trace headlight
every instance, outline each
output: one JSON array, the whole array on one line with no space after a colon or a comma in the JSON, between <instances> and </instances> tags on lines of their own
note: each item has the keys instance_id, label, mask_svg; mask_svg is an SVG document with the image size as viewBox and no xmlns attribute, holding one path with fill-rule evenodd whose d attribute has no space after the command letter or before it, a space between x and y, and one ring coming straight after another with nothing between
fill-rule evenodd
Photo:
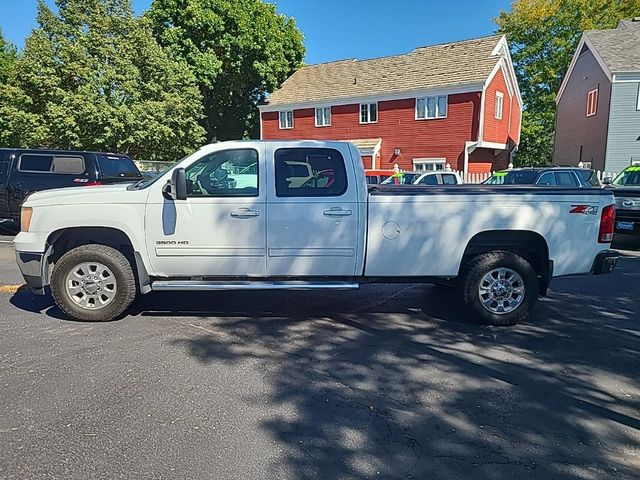
<instances>
[{"instance_id":1,"label":"headlight","mask_svg":"<svg viewBox=\"0 0 640 480\"><path fill-rule=\"evenodd\" d=\"M22 207L21 210L21 231L26 232L30 231L29 230L33 211L34 210L30 207Z\"/></svg>"}]
</instances>

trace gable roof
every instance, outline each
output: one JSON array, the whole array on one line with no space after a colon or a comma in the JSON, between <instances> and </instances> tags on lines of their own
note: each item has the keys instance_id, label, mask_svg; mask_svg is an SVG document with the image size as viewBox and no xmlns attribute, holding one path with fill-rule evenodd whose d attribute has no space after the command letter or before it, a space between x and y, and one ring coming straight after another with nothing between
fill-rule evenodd
<instances>
[{"instance_id":1,"label":"gable roof","mask_svg":"<svg viewBox=\"0 0 640 480\"><path fill-rule=\"evenodd\" d=\"M503 36L497 35L451 43L421 47L408 54L363 60L352 59L302 67L283 83L280 89L271 94L266 101L269 106L296 104L308 102L324 102L344 99L459 86L474 84L483 84L501 58L499 54L494 52Z\"/></svg>"},{"instance_id":2,"label":"gable roof","mask_svg":"<svg viewBox=\"0 0 640 480\"><path fill-rule=\"evenodd\" d=\"M591 44L611 73L627 73L640 72L640 21L634 21L622 20L616 29L606 30L595 30L587 31L583 34L589 39Z\"/></svg>"},{"instance_id":3,"label":"gable roof","mask_svg":"<svg viewBox=\"0 0 640 480\"><path fill-rule=\"evenodd\" d=\"M608 76L609 80L613 82L615 74L632 73L640 73L640 18L620 21L616 29L602 30L591 30L583 32L582 36L556 96L556 104L560 101L577 60L586 48L591 51L604 73Z\"/></svg>"}]
</instances>

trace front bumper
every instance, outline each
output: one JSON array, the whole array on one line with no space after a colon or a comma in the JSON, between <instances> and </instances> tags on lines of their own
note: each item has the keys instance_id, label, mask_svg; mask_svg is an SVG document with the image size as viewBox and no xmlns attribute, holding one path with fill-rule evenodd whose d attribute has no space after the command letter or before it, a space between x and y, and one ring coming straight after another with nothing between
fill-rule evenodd
<instances>
[{"instance_id":1,"label":"front bumper","mask_svg":"<svg viewBox=\"0 0 640 480\"><path fill-rule=\"evenodd\" d=\"M593 275L598 275L611 273L615 268L617 264L619 256L619 252L613 250L601 251L598 255L597 255L593 265L592 270Z\"/></svg>"},{"instance_id":2,"label":"front bumper","mask_svg":"<svg viewBox=\"0 0 640 480\"><path fill-rule=\"evenodd\" d=\"M44 254L40 253L22 252L16 250L16 260L19 268L28 287L35 293L41 295L45 295L46 278Z\"/></svg>"}]
</instances>

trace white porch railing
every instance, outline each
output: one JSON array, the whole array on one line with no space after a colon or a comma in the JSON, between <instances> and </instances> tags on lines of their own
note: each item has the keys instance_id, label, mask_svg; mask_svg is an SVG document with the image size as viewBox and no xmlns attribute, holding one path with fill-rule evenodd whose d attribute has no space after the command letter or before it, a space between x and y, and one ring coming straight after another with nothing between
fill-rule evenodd
<instances>
[{"instance_id":1,"label":"white porch railing","mask_svg":"<svg viewBox=\"0 0 640 480\"><path fill-rule=\"evenodd\" d=\"M478 184L483 182L489 178L494 172L478 173L470 173L464 174L462 171L452 170L456 173L462 178L464 183L471 184ZM596 171L597 179L602 183L605 178L615 178L618 173L612 172Z\"/></svg>"}]
</instances>

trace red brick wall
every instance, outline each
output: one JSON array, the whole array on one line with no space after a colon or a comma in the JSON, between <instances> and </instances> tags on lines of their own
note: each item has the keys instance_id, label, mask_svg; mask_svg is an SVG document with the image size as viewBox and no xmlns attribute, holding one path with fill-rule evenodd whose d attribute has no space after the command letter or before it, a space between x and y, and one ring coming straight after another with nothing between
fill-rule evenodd
<instances>
[{"instance_id":1,"label":"red brick wall","mask_svg":"<svg viewBox=\"0 0 640 480\"><path fill-rule=\"evenodd\" d=\"M504 144L507 143L508 134L510 119L510 107L511 101L502 69L499 69L495 76L485 90L485 105L484 114L483 141L500 143ZM503 92L503 113L501 121L495 118L495 114L496 92Z\"/></svg>"},{"instance_id":2,"label":"red brick wall","mask_svg":"<svg viewBox=\"0 0 640 480\"><path fill-rule=\"evenodd\" d=\"M415 98L378 102L378 124L359 125L359 104L332 106L331 127L315 127L315 110L311 108L294 110L294 129L279 130L277 112L262 113L262 139L303 139L348 140L370 138L383 138L377 168L391 168L396 163L403 169L413 169L412 158L446 158L453 169L462 169L464 165L464 146L466 141L476 141L478 136L480 103L481 92L449 95L447 119L415 120ZM398 147L401 151L401 155L396 157L394 152Z\"/></svg>"}]
</instances>

